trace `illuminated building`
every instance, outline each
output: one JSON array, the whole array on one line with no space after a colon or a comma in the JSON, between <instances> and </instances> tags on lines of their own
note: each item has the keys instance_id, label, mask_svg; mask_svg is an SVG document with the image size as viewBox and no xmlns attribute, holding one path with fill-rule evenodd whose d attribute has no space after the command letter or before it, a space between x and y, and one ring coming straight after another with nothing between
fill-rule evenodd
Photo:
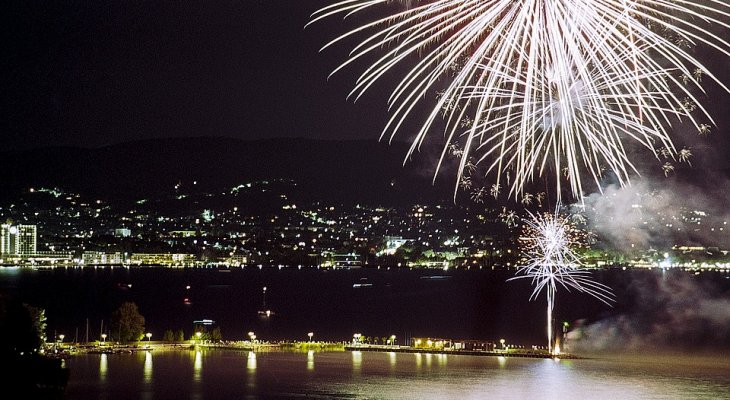
<instances>
[{"instance_id":1,"label":"illuminated building","mask_svg":"<svg viewBox=\"0 0 730 400\"><path fill-rule=\"evenodd\" d=\"M197 233L196 231L192 230L175 230L169 232L169 236L172 237L182 238L195 237Z\"/></svg>"},{"instance_id":2,"label":"illuminated building","mask_svg":"<svg viewBox=\"0 0 730 400\"><path fill-rule=\"evenodd\" d=\"M115 228L114 235L116 237L130 237L131 235L131 230L128 228L117 228L116 230Z\"/></svg>"},{"instance_id":3,"label":"illuminated building","mask_svg":"<svg viewBox=\"0 0 730 400\"><path fill-rule=\"evenodd\" d=\"M240 254L234 254L225 259L224 261L227 265L240 267L241 266L246 265L248 262L248 258L246 255Z\"/></svg>"},{"instance_id":4,"label":"illuminated building","mask_svg":"<svg viewBox=\"0 0 730 400\"><path fill-rule=\"evenodd\" d=\"M2 224L0 227L0 254L6 255L9 254L14 254L14 242L13 237L17 232L17 228L12 226L9 224Z\"/></svg>"},{"instance_id":5,"label":"illuminated building","mask_svg":"<svg viewBox=\"0 0 730 400\"><path fill-rule=\"evenodd\" d=\"M0 254L9 255L17 255L26 256L36 254L37 238L37 229L36 225L17 225L3 224L0 228Z\"/></svg>"},{"instance_id":6,"label":"illuminated building","mask_svg":"<svg viewBox=\"0 0 730 400\"><path fill-rule=\"evenodd\" d=\"M17 225L17 234L15 238L16 242L15 250L17 255L32 255L36 253L37 247L37 225Z\"/></svg>"},{"instance_id":7,"label":"illuminated building","mask_svg":"<svg viewBox=\"0 0 730 400\"><path fill-rule=\"evenodd\" d=\"M409 241L400 236L385 236L383 239L384 245L384 249L380 250L377 255L393 255L399 248Z\"/></svg>"},{"instance_id":8,"label":"illuminated building","mask_svg":"<svg viewBox=\"0 0 730 400\"><path fill-rule=\"evenodd\" d=\"M341 254L332 254L333 262L333 266L336 268L358 268L362 267L362 262L361 257L354 253L345 253Z\"/></svg>"},{"instance_id":9,"label":"illuminated building","mask_svg":"<svg viewBox=\"0 0 730 400\"><path fill-rule=\"evenodd\" d=\"M124 264L124 255L118 252L112 253L101 252L95 251L85 251L82 255L82 263L85 265L120 265Z\"/></svg>"},{"instance_id":10,"label":"illuminated building","mask_svg":"<svg viewBox=\"0 0 730 400\"><path fill-rule=\"evenodd\" d=\"M137 265L150 265L173 266L187 266L195 263L195 256L191 254L171 253L133 253L130 258L130 263Z\"/></svg>"}]
</instances>

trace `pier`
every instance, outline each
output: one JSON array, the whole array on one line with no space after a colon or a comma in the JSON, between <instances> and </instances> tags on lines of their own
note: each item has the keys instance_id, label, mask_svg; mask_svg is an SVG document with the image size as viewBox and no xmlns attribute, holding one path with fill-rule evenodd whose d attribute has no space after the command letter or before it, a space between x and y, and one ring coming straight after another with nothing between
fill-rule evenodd
<instances>
[{"instance_id":1,"label":"pier","mask_svg":"<svg viewBox=\"0 0 730 400\"><path fill-rule=\"evenodd\" d=\"M557 355L552 355L546 352L539 352L526 350L522 351L518 350L502 351L466 350L423 349L406 346L372 345L346 345L344 350L351 351L391 352L398 353L440 354L452 355L485 356L519 358L535 358L550 359L554 358L565 359L581 359L582 357L566 353Z\"/></svg>"}]
</instances>

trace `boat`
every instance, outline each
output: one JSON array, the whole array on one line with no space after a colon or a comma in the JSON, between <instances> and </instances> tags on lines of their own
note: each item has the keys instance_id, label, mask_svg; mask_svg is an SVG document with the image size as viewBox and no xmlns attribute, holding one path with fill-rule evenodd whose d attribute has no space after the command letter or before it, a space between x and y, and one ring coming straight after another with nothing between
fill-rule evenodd
<instances>
[{"instance_id":1,"label":"boat","mask_svg":"<svg viewBox=\"0 0 730 400\"><path fill-rule=\"evenodd\" d=\"M265 285L263 288L263 300L261 309L258 312L259 317L263 318L267 318L272 316L274 314L266 305L266 294L267 288Z\"/></svg>"},{"instance_id":2,"label":"boat","mask_svg":"<svg viewBox=\"0 0 730 400\"><path fill-rule=\"evenodd\" d=\"M360 288L367 287L371 287L374 285L371 283L356 283L351 286L354 288Z\"/></svg>"},{"instance_id":3,"label":"boat","mask_svg":"<svg viewBox=\"0 0 730 400\"><path fill-rule=\"evenodd\" d=\"M361 288L372 287L373 285L372 283L368 282L368 278L360 278L360 282L356 283L355 283L351 286L354 288Z\"/></svg>"}]
</instances>

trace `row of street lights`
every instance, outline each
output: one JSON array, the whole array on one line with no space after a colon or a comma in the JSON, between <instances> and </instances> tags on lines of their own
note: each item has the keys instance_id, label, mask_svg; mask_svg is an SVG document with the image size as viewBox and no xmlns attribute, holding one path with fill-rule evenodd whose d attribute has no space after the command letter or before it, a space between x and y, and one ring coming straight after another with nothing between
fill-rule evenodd
<instances>
[{"instance_id":1,"label":"row of street lights","mask_svg":"<svg viewBox=\"0 0 730 400\"><path fill-rule=\"evenodd\" d=\"M353 334L353 344L361 344L362 337L362 333L357 333ZM396 339L396 335L392 334L386 341L386 344L389 345L395 346Z\"/></svg>"},{"instance_id":2,"label":"row of street lights","mask_svg":"<svg viewBox=\"0 0 730 400\"><path fill-rule=\"evenodd\" d=\"M103 332L100 336L102 340L102 344L105 344L107 336L107 334ZM144 335L148 340L148 345L151 341L151 339L152 333L148 332ZM65 336L64 334L60 334L56 337L58 337L60 343L63 343ZM200 332L197 333L200 334Z\"/></svg>"},{"instance_id":3,"label":"row of street lights","mask_svg":"<svg viewBox=\"0 0 730 400\"><path fill-rule=\"evenodd\" d=\"M106 340L106 338L109 336L105 333L102 333L101 335L102 343L105 344ZM151 339L152 333L148 332L144 335L148 339L148 343L150 343ZM63 335L60 335L61 339L62 339Z\"/></svg>"}]
</instances>

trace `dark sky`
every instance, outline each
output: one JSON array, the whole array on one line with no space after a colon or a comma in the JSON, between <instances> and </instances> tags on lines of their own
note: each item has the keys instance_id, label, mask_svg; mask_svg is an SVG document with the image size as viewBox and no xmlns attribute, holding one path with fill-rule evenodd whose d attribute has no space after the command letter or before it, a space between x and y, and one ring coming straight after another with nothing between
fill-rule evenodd
<instances>
[{"instance_id":1,"label":"dark sky","mask_svg":"<svg viewBox=\"0 0 730 400\"><path fill-rule=\"evenodd\" d=\"M362 64L327 81L327 76L345 57L345 46L319 53L319 47L346 29L337 19L303 29L311 13L333 0L207 0L203 1L73 0L56 1L12 0L2 12L2 117L0 129L4 150L54 145L69 145L93 147L141 138L183 136L228 136L247 139L277 137L302 137L336 139L377 139L387 116L385 105L388 85L379 86L356 104L345 99ZM688 140L697 153L725 149L730 125L730 96L716 90L708 103L720 126L709 139L676 138L681 147ZM714 55L714 70L729 79L728 59ZM707 163L727 159L725 152L707 159Z\"/></svg>"},{"instance_id":2,"label":"dark sky","mask_svg":"<svg viewBox=\"0 0 730 400\"><path fill-rule=\"evenodd\" d=\"M304 29L311 13L328 2L324 0L138 1L123 0L65 1L22 1L4 7L2 19L3 41L2 52L3 74L2 127L4 149L27 148L50 145L76 145L92 147L140 138L180 136L229 136L241 138L296 137L377 139L383 124L382 118L374 118L367 101L375 104L376 96L357 104L345 99L355 76L344 74L328 81L327 76L345 56L335 51L319 54L318 49L337 33L323 24ZM378 98L382 111L384 99Z\"/></svg>"}]
</instances>

